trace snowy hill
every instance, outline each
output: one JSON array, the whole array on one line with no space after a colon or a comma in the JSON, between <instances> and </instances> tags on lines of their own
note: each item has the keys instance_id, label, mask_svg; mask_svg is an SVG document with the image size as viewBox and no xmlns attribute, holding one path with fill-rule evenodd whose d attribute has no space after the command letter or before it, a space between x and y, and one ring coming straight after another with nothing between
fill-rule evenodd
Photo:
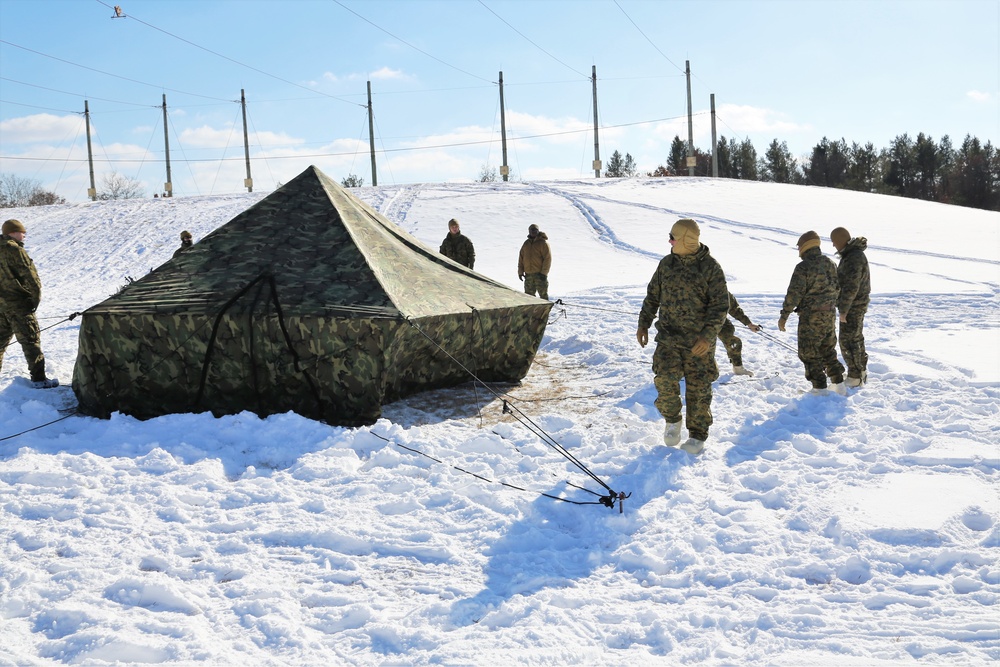
<instances>
[{"instance_id":1,"label":"snowy hill","mask_svg":"<svg viewBox=\"0 0 1000 667\"><path fill-rule=\"evenodd\" d=\"M426 393L386 406L383 419L369 429L331 427L290 414L271 417L176 414L143 422L119 414L106 421L76 416L70 387L44 391L29 388L19 345L7 349L0 385L0 664L106 663L225 664L720 664L773 665L972 664L1000 660L1000 214L854 192L739 181L679 178L529 183L383 186L354 192L436 250L454 216L477 246L476 270L518 289L516 253L532 221L549 235L554 257L549 294L558 299L537 361L521 386L463 387ZM777 311L797 258L794 241L813 228L830 254L829 231L839 225L868 238L874 296L866 323L871 383L846 395L808 395L801 362L781 344L737 326L753 378L734 377L720 347L711 440L700 458L658 446L664 425L655 408L650 356L634 339L636 320L647 281L668 247L666 231L680 216L693 217L747 314L778 341L794 347L794 332L776 332ZM70 384L79 329L70 317L169 259L184 228L198 239L266 196L258 194L110 202L4 210L28 225L27 245L43 280L42 342L51 372ZM541 494L590 503L607 490L631 493L621 509L559 502ZM553 450L546 436L565 447L595 478ZM501 394L517 411L504 414Z\"/></svg>"}]
</instances>

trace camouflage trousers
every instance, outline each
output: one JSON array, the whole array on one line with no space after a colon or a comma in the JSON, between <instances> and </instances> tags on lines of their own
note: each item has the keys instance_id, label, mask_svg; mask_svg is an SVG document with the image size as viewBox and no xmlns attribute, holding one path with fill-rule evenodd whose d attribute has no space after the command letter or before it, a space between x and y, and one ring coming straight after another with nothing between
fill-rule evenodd
<instances>
[{"instance_id":1,"label":"camouflage trousers","mask_svg":"<svg viewBox=\"0 0 1000 667\"><path fill-rule=\"evenodd\" d=\"M719 333L718 338L722 342L728 357L733 366L742 366L742 341L735 333L735 328L731 321L727 318Z\"/></svg>"},{"instance_id":2,"label":"camouflage trousers","mask_svg":"<svg viewBox=\"0 0 1000 667\"><path fill-rule=\"evenodd\" d=\"M855 378L862 378L866 372L868 359L863 332L863 326L865 310L856 315L853 309L847 316L847 322L840 322L839 335L840 349L847 366L847 376Z\"/></svg>"},{"instance_id":3,"label":"camouflage trousers","mask_svg":"<svg viewBox=\"0 0 1000 667\"><path fill-rule=\"evenodd\" d=\"M40 332L35 313L0 312L0 367L1 369L4 354L11 341L13 335L21 346L25 357L32 381L45 380L45 360L40 345Z\"/></svg>"},{"instance_id":4,"label":"camouflage trousers","mask_svg":"<svg viewBox=\"0 0 1000 667\"><path fill-rule=\"evenodd\" d=\"M713 422L711 410L712 384L719 376L718 368L712 350L700 357L692 354L690 350L694 343L659 342L653 356L654 384L658 393L655 405L667 423L678 423L681 419L680 379L685 379L686 424L691 437L707 441L709 428Z\"/></svg>"},{"instance_id":5,"label":"camouflage trousers","mask_svg":"<svg viewBox=\"0 0 1000 667\"><path fill-rule=\"evenodd\" d=\"M825 310L804 311L799 313L798 334L798 354L805 367L805 375L812 383L814 388L825 388L827 384L827 377L841 382L845 368L837 358L836 310Z\"/></svg>"},{"instance_id":6,"label":"camouflage trousers","mask_svg":"<svg viewBox=\"0 0 1000 667\"><path fill-rule=\"evenodd\" d=\"M544 299L548 300L548 284L547 275L540 273L529 273L524 275L524 289L525 293L533 296L537 293L538 297Z\"/></svg>"}]
</instances>

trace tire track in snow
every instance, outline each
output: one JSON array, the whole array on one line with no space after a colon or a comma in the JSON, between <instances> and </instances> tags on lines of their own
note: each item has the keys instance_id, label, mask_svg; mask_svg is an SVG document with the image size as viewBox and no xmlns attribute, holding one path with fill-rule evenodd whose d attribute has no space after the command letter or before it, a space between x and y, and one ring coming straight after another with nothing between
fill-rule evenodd
<instances>
[{"instance_id":1,"label":"tire track in snow","mask_svg":"<svg viewBox=\"0 0 1000 667\"><path fill-rule=\"evenodd\" d=\"M798 233L776 227L745 222L723 217L687 211L682 211L654 205L615 199L599 195L579 195L547 186L535 186L570 199L579 208L589 210L599 219L598 214L581 200L588 199L613 204L636 207L660 213L666 213L695 219L699 221L706 221L747 230L752 230L771 233L790 238L798 238ZM924 251L903 249L893 246L869 245L867 249L883 252L951 260L955 260L1000 266L1000 261L984 258L977 258Z\"/></svg>"},{"instance_id":2,"label":"tire track in snow","mask_svg":"<svg viewBox=\"0 0 1000 667\"><path fill-rule=\"evenodd\" d=\"M649 251L627 243L618 238L612 229L606 224L595 210L583 202L581 197L566 191L549 186L538 184L528 184L531 188L559 196L564 198L574 206L597 234L598 240L605 243L618 250L642 255L659 261L663 257L663 253Z\"/></svg>"}]
</instances>

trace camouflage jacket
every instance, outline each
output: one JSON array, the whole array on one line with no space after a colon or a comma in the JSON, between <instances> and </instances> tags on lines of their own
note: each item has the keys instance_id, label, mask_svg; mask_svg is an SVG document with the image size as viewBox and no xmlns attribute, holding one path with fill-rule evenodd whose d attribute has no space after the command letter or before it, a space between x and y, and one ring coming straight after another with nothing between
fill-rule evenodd
<instances>
[{"instance_id":1,"label":"camouflage jacket","mask_svg":"<svg viewBox=\"0 0 1000 667\"><path fill-rule=\"evenodd\" d=\"M868 261L865 252L867 248L867 240L863 236L851 240L840 253L841 259L837 270L840 293L837 303L837 307L840 312L845 314L854 310L866 312L870 301L870 274Z\"/></svg>"},{"instance_id":2,"label":"camouflage jacket","mask_svg":"<svg viewBox=\"0 0 1000 667\"><path fill-rule=\"evenodd\" d=\"M473 244L469 238L460 233L456 235L449 233L445 238L440 247L440 253L460 264L470 269L473 269L475 260L475 253Z\"/></svg>"},{"instance_id":3,"label":"camouflage jacket","mask_svg":"<svg viewBox=\"0 0 1000 667\"><path fill-rule=\"evenodd\" d=\"M786 321L791 312L803 312L834 309L839 295L837 268L833 261L824 255L817 246L806 251L795 268L782 307L780 317Z\"/></svg>"},{"instance_id":4,"label":"camouflage jacket","mask_svg":"<svg viewBox=\"0 0 1000 667\"><path fill-rule=\"evenodd\" d=\"M682 256L671 254L662 259L648 285L638 323L640 328L648 329L656 317L656 342L662 342L669 336L679 336L691 343L698 335L710 342L714 341L725 321L730 308L730 298L723 270L719 264L710 254L708 247L701 243L699 250L692 255Z\"/></svg>"},{"instance_id":5,"label":"camouflage jacket","mask_svg":"<svg viewBox=\"0 0 1000 667\"><path fill-rule=\"evenodd\" d=\"M24 249L23 244L4 234L0 239L0 309L23 313L33 312L39 305L41 296L41 283L32 260Z\"/></svg>"},{"instance_id":6,"label":"camouflage jacket","mask_svg":"<svg viewBox=\"0 0 1000 667\"><path fill-rule=\"evenodd\" d=\"M551 265L551 253L547 242L548 236L543 232L539 232L535 238L527 238L522 245L519 255L518 266L518 276L533 273L540 273L547 276Z\"/></svg>"},{"instance_id":7,"label":"camouflage jacket","mask_svg":"<svg viewBox=\"0 0 1000 667\"><path fill-rule=\"evenodd\" d=\"M743 324L749 326L752 322L750 318L745 313L738 302L735 296L730 292L729 294L730 304L728 314L736 319Z\"/></svg>"}]
</instances>

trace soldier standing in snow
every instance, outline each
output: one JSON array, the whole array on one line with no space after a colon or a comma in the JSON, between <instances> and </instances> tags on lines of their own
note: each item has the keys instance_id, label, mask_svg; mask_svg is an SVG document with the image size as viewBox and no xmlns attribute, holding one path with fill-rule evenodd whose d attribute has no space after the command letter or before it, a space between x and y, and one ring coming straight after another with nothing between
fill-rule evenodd
<instances>
[{"instance_id":1,"label":"soldier standing in snow","mask_svg":"<svg viewBox=\"0 0 1000 667\"><path fill-rule=\"evenodd\" d=\"M474 266L475 258L475 253L473 244L470 239L461 233L459 222L453 218L448 222L449 232L442 243L439 249L440 253L456 262L465 266L471 270Z\"/></svg>"},{"instance_id":2,"label":"soldier standing in snow","mask_svg":"<svg viewBox=\"0 0 1000 667\"><path fill-rule=\"evenodd\" d=\"M664 444L673 448L680 442L681 426L680 379L685 379L686 416L689 438L680 448L695 456L703 450L711 423L712 382L720 376L714 355L716 339L730 309L730 300L723 270L704 244L699 243L700 229L694 220L682 219L674 223L670 233L671 253L662 259L649 284L639 317L636 338L643 348L648 342L648 329L656 318L656 348L653 355L654 384L659 392L655 405L665 419Z\"/></svg>"},{"instance_id":3,"label":"soldier standing in snow","mask_svg":"<svg viewBox=\"0 0 1000 667\"><path fill-rule=\"evenodd\" d=\"M180 233L181 246L174 251L172 257L175 258L193 247L193 239L192 235L189 231L185 230Z\"/></svg>"},{"instance_id":4,"label":"soldier standing in snow","mask_svg":"<svg viewBox=\"0 0 1000 667\"><path fill-rule=\"evenodd\" d=\"M846 386L851 387L859 387L867 382L867 364L868 360L863 333L863 322L870 300L870 274L868 262L865 252L867 248L867 239L863 237L852 238L848 230L839 226L831 232L830 238L840 257L838 269L838 278L840 293L837 303L839 314L839 333L840 349L847 366Z\"/></svg>"},{"instance_id":5,"label":"soldier standing in snow","mask_svg":"<svg viewBox=\"0 0 1000 667\"><path fill-rule=\"evenodd\" d=\"M723 343L728 357L733 367L733 374L752 376L752 372L745 369L742 362L742 340L735 333L735 327L727 317L719 333L719 340ZM755 332L760 329L759 325L754 324L744 312L733 294L729 293L730 307L727 313Z\"/></svg>"},{"instance_id":6,"label":"soldier standing in snow","mask_svg":"<svg viewBox=\"0 0 1000 667\"><path fill-rule=\"evenodd\" d=\"M518 264L518 278L524 281L524 292L530 295L537 295L543 299L548 299L548 282L547 277L551 264L551 254L547 241L548 237L545 233L540 231L537 224L530 224L528 230L528 237L524 242L520 250Z\"/></svg>"},{"instance_id":7,"label":"soldier standing in snow","mask_svg":"<svg viewBox=\"0 0 1000 667\"><path fill-rule=\"evenodd\" d=\"M41 283L34 265L24 248L25 227L19 220L9 219L3 223L0 241L0 366L12 336L16 337L23 350L30 374L32 385L36 388L51 388L59 386L58 380L47 378L45 372L45 359L40 346L40 332L35 313L41 299Z\"/></svg>"},{"instance_id":8,"label":"soldier standing in snow","mask_svg":"<svg viewBox=\"0 0 1000 667\"><path fill-rule=\"evenodd\" d=\"M836 265L820 251L820 238L814 230L803 234L796 243L801 260L795 268L783 303L778 324L779 330L784 331L788 317L793 311L799 314L798 333L798 354L805 367L805 376L811 381L814 391L818 392L827 388L827 376L834 385L842 384L844 368L837 358L837 341L835 324L837 300L840 292Z\"/></svg>"}]
</instances>

